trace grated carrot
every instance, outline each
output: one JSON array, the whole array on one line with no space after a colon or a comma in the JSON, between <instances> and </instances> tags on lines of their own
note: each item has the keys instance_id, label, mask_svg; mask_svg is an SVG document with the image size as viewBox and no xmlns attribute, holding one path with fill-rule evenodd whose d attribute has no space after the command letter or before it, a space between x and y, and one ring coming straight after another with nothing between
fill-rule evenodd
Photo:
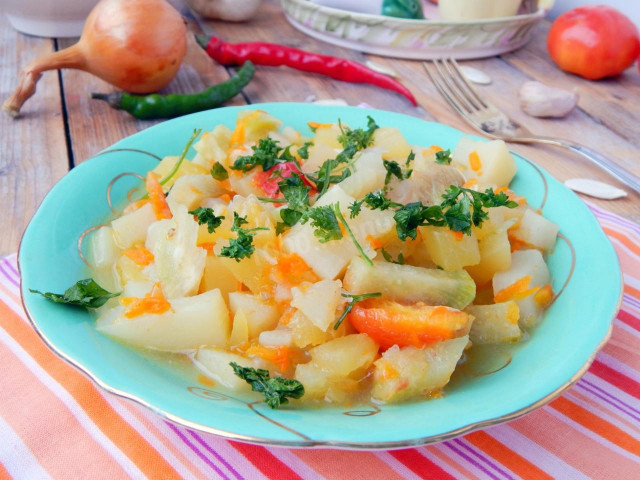
<instances>
[{"instance_id":1,"label":"grated carrot","mask_svg":"<svg viewBox=\"0 0 640 480\"><path fill-rule=\"evenodd\" d=\"M462 185L462 187L467 188L471 188L477 185L478 183L478 182L477 178L472 178L468 180Z\"/></svg>"},{"instance_id":2,"label":"grated carrot","mask_svg":"<svg viewBox=\"0 0 640 480\"><path fill-rule=\"evenodd\" d=\"M146 294L144 298L128 297L122 298L119 302L127 308L124 314L126 318L133 318L145 314L159 314L164 313L170 309L171 305L164 296L160 283L155 283L150 292Z\"/></svg>"},{"instance_id":3,"label":"grated carrot","mask_svg":"<svg viewBox=\"0 0 640 480\"><path fill-rule=\"evenodd\" d=\"M455 239L455 240L459 242L463 240L464 236L464 234L463 232L453 231L450 230L450 231L453 235Z\"/></svg>"},{"instance_id":4,"label":"grated carrot","mask_svg":"<svg viewBox=\"0 0 640 480\"><path fill-rule=\"evenodd\" d=\"M331 123L324 123L312 122L308 122L308 126L313 130L316 130L322 128L328 128L332 127L333 124Z\"/></svg>"},{"instance_id":5,"label":"grated carrot","mask_svg":"<svg viewBox=\"0 0 640 480\"><path fill-rule=\"evenodd\" d=\"M202 374L198 374L198 382L203 385L211 387L215 386L215 381L214 381L208 377Z\"/></svg>"},{"instance_id":6,"label":"grated carrot","mask_svg":"<svg viewBox=\"0 0 640 480\"><path fill-rule=\"evenodd\" d=\"M295 314L296 313L296 309L289 307L285 312L280 318L279 323L282 325L287 325L291 322L290 321Z\"/></svg>"},{"instance_id":7,"label":"grated carrot","mask_svg":"<svg viewBox=\"0 0 640 480\"><path fill-rule=\"evenodd\" d=\"M204 242L197 244L198 245L196 246L204 249L209 253L213 253L213 249L215 245L215 242Z\"/></svg>"},{"instance_id":8,"label":"grated carrot","mask_svg":"<svg viewBox=\"0 0 640 480\"><path fill-rule=\"evenodd\" d=\"M393 379L399 377L399 372L392 366L391 366L389 362L385 361L380 362L376 363L376 369L379 369L383 380L388 380Z\"/></svg>"},{"instance_id":9,"label":"grated carrot","mask_svg":"<svg viewBox=\"0 0 640 480\"><path fill-rule=\"evenodd\" d=\"M441 147L437 145L432 145L430 148L432 152L437 152L445 150Z\"/></svg>"},{"instance_id":10,"label":"grated carrot","mask_svg":"<svg viewBox=\"0 0 640 480\"><path fill-rule=\"evenodd\" d=\"M468 157L470 166L473 171L478 172L482 169L482 163L478 154L476 151L474 151L470 153Z\"/></svg>"},{"instance_id":11,"label":"grated carrot","mask_svg":"<svg viewBox=\"0 0 640 480\"><path fill-rule=\"evenodd\" d=\"M374 237L371 235L367 235L366 240L374 251L375 250L382 248L384 244L383 243L380 238Z\"/></svg>"},{"instance_id":12,"label":"grated carrot","mask_svg":"<svg viewBox=\"0 0 640 480\"><path fill-rule=\"evenodd\" d=\"M554 294L552 288L550 284L547 284L542 287L535 293L534 298L536 304L542 308L545 308L550 305L553 299Z\"/></svg>"},{"instance_id":13,"label":"grated carrot","mask_svg":"<svg viewBox=\"0 0 640 480\"><path fill-rule=\"evenodd\" d=\"M152 206L157 219L171 219L172 215L165 196L162 186L153 172L148 172L146 179L146 188L149 196L149 200Z\"/></svg>"},{"instance_id":14,"label":"grated carrot","mask_svg":"<svg viewBox=\"0 0 640 480\"><path fill-rule=\"evenodd\" d=\"M144 266L148 265L154 261L154 255L150 251L140 245L135 247L125 250L121 253L129 258L138 265Z\"/></svg>"},{"instance_id":15,"label":"grated carrot","mask_svg":"<svg viewBox=\"0 0 640 480\"><path fill-rule=\"evenodd\" d=\"M246 350L246 354L252 356L256 356L272 363L275 364L282 373L288 370L291 362L290 351L287 346L271 347L267 347L257 344L253 344Z\"/></svg>"},{"instance_id":16,"label":"grated carrot","mask_svg":"<svg viewBox=\"0 0 640 480\"><path fill-rule=\"evenodd\" d=\"M521 278L512 284L496 293L494 297L494 303L502 303L511 300L517 300L522 299L536 292L540 287L529 288L532 278L531 274Z\"/></svg>"},{"instance_id":17,"label":"grated carrot","mask_svg":"<svg viewBox=\"0 0 640 480\"><path fill-rule=\"evenodd\" d=\"M274 281L293 286L298 285L304 281L316 282L318 278L305 261L298 255L294 253L279 258L276 265L273 267Z\"/></svg>"}]
</instances>

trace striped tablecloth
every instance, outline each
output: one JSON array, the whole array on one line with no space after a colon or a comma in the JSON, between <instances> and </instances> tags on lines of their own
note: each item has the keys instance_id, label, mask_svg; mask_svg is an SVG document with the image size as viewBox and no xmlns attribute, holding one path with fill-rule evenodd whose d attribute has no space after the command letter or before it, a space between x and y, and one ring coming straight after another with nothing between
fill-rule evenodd
<instances>
[{"instance_id":1,"label":"striped tablecloth","mask_svg":"<svg viewBox=\"0 0 640 480\"><path fill-rule=\"evenodd\" d=\"M624 301L611 338L588 372L568 393L523 418L435 445L398 451L370 452L268 448L228 441L167 423L144 408L101 391L91 381L50 352L30 326L21 307L15 254L0 261L0 477L73 479L172 478L272 479L323 478L375 479L416 478L500 478L625 479L640 478L640 227L605 211L591 207L619 254L625 281Z\"/></svg>"}]
</instances>

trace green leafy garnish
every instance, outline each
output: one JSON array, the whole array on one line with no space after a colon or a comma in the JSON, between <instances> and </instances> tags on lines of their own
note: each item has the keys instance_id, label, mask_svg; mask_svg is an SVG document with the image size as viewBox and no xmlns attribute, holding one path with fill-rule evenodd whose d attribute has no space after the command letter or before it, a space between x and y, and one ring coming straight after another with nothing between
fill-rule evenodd
<instances>
[{"instance_id":1,"label":"green leafy garnish","mask_svg":"<svg viewBox=\"0 0 640 480\"><path fill-rule=\"evenodd\" d=\"M305 392L302 383L297 380L278 377L270 378L270 374L268 370L241 366L234 362L229 363L233 370L235 375L246 381L251 386L253 391L259 392L264 396L266 404L273 409L289 403L288 397L297 399L303 396Z\"/></svg>"},{"instance_id":2,"label":"green leafy garnish","mask_svg":"<svg viewBox=\"0 0 640 480\"><path fill-rule=\"evenodd\" d=\"M436 152L436 155L435 162L439 164L444 164L448 165L452 163L451 151L449 150L444 150Z\"/></svg>"},{"instance_id":3,"label":"green leafy garnish","mask_svg":"<svg viewBox=\"0 0 640 480\"><path fill-rule=\"evenodd\" d=\"M321 197L326 192L331 184L340 183L351 175L351 170L348 168L343 169L339 174L333 175L332 172L342 163L337 159L329 159L322 164L318 171L308 175L307 176L311 181L315 183L316 189Z\"/></svg>"},{"instance_id":4,"label":"green leafy garnish","mask_svg":"<svg viewBox=\"0 0 640 480\"><path fill-rule=\"evenodd\" d=\"M162 185L164 185L176 174L184 160L191 146L200 134L202 130L200 129L195 129L190 139L187 143L181 155L176 163L170 172L163 178L158 182Z\"/></svg>"},{"instance_id":5,"label":"green leafy garnish","mask_svg":"<svg viewBox=\"0 0 640 480\"><path fill-rule=\"evenodd\" d=\"M223 181L229 178L228 172L224 167L223 165L218 162L215 162L210 172L213 178L217 180L222 181Z\"/></svg>"},{"instance_id":6,"label":"green leafy garnish","mask_svg":"<svg viewBox=\"0 0 640 480\"><path fill-rule=\"evenodd\" d=\"M380 297L382 292L372 292L374 293L369 293L357 295L347 294L342 294L343 297L347 298L351 298L351 300L346 306L344 310L339 318L334 325L333 329L337 330L342 323L346 317L351 311L356 303L370 298Z\"/></svg>"},{"instance_id":7,"label":"green leafy garnish","mask_svg":"<svg viewBox=\"0 0 640 480\"><path fill-rule=\"evenodd\" d=\"M405 264L404 255L401 253L399 253L397 261L396 259L395 261L389 252L387 252L383 247L381 250L383 257L387 262L396 264L403 265Z\"/></svg>"},{"instance_id":8,"label":"green leafy garnish","mask_svg":"<svg viewBox=\"0 0 640 480\"><path fill-rule=\"evenodd\" d=\"M199 225L207 224L207 229L209 233L212 233L221 225L222 221L225 217L223 216L216 216L214 211L212 208L204 207L199 207L187 213L197 216L197 221Z\"/></svg>"},{"instance_id":9,"label":"green leafy garnish","mask_svg":"<svg viewBox=\"0 0 640 480\"><path fill-rule=\"evenodd\" d=\"M303 146L298 148L297 153L300 157L301 158L305 160L309 158L308 148L313 145L313 142L309 141L304 143Z\"/></svg>"},{"instance_id":10,"label":"green leafy garnish","mask_svg":"<svg viewBox=\"0 0 640 480\"><path fill-rule=\"evenodd\" d=\"M366 130L359 128L353 130L347 127L343 127L339 119L338 123L342 134L338 138L338 140L346 150L352 146L357 150L366 149L372 142L374 133L379 127L371 116L367 116L368 121Z\"/></svg>"},{"instance_id":11,"label":"green leafy garnish","mask_svg":"<svg viewBox=\"0 0 640 480\"><path fill-rule=\"evenodd\" d=\"M259 140L258 146L252 146L253 154L248 156L241 156L236 159L230 168L236 170L240 170L245 173L260 165L263 171L268 171L279 162L278 156L283 149L279 146L277 141L269 137L264 138Z\"/></svg>"},{"instance_id":12,"label":"green leafy garnish","mask_svg":"<svg viewBox=\"0 0 640 480\"><path fill-rule=\"evenodd\" d=\"M341 231L339 222L337 218L334 210L331 205L313 207L306 212L305 217L311 220L311 225L314 229L314 234L320 243L326 243L333 240L340 240L343 236Z\"/></svg>"},{"instance_id":13,"label":"green leafy garnish","mask_svg":"<svg viewBox=\"0 0 640 480\"><path fill-rule=\"evenodd\" d=\"M439 205L425 206L420 202L416 202L405 205L398 209L394 216L396 223L396 230L399 238L404 241L408 237L415 239L417 235L416 229L421 226L447 226L453 231L471 235L471 225L478 226L489 217L485 209L503 206L510 208L517 208L517 203L510 200L504 192L497 194L491 189L487 189L483 192L478 192L467 188L451 185L442 196L443 202Z\"/></svg>"},{"instance_id":14,"label":"green leafy garnish","mask_svg":"<svg viewBox=\"0 0 640 480\"><path fill-rule=\"evenodd\" d=\"M388 185L393 177L397 178L401 181L407 179L411 176L412 169L405 170L395 161L383 160L383 164L387 172L385 178L385 185Z\"/></svg>"},{"instance_id":15,"label":"green leafy garnish","mask_svg":"<svg viewBox=\"0 0 640 480\"><path fill-rule=\"evenodd\" d=\"M255 232L261 230L268 230L268 227L258 227L250 229L245 229L241 226L248 223L245 217L241 217L234 211L234 218L231 230L237 232L237 239L229 239L229 245L222 248L218 256L232 258L239 262L240 262L242 258L250 258L255 250L253 243L253 237L255 236Z\"/></svg>"},{"instance_id":16,"label":"green leafy garnish","mask_svg":"<svg viewBox=\"0 0 640 480\"><path fill-rule=\"evenodd\" d=\"M368 193L361 201L355 201L349 208L351 212L349 217L354 218L361 212L362 204L366 204L370 209L388 210L387 209L400 207L403 205L392 201L387 196L386 198L384 191L379 190Z\"/></svg>"},{"instance_id":17,"label":"green leafy garnish","mask_svg":"<svg viewBox=\"0 0 640 480\"><path fill-rule=\"evenodd\" d=\"M69 288L62 294L49 293L43 293L37 290L29 289L30 292L38 294L56 303L61 303L89 308L98 308L102 306L111 298L119 296L121 293L113 293L108 291L103 288L92 279L88 278L79 281Z\"/></svg>"}]
</instances>

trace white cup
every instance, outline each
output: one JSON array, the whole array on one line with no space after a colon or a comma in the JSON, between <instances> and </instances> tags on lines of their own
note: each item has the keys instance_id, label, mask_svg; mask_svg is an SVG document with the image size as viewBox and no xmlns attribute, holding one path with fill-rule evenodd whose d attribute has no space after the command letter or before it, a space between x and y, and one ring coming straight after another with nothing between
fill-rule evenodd
<instances>
[{"instance_id":1,"label":"white cup","mask_svg":"<svg viewBox=\"0 0 640 480\"><path fill-rule=\"evenodd\" d=\"M75 37L80 36L85 20L92 9L97 4L99 0L2 0L3 8L11 25L17 30L26 34L43 37Z\"/></svg>"},{"instance_id":2,"label":"white cup","mask_svg":"<svg viewBox=\"0 0 640 480\"><path fill-rule=\"evenodd\" d=\"M450 21L461 21L481 19L485 18L508 17L516 14L523 0L439 0L438 6L440 19Z\"/></svg>"}]
</instances>

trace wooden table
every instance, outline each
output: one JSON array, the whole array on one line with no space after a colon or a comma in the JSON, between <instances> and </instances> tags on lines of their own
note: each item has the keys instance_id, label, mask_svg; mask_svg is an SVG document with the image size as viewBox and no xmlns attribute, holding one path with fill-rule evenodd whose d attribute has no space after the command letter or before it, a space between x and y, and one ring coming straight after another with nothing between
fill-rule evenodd
<instances>
[{"instance_id":1,"label":"wooden table","mask_svg":"<svg viewBox=\"0 0 640 480\"><path fill-rule=\"evenodd\" d=\"M122 138L152 125L157 122L133 120L128 114L110 109L107 104L89 99L90 92L109 92L113 88L87 73L68 71L45 73L39 84L37 94L25 105L21 118L14 120L5 115L0 116L0 197L3 211L0 221L0 255L16 251L23 231L45 194L71 168ZM640 175L640 75L635 66L616 79L592 82L561 72L548 58L545 46L549 22L542 22L528 46L516 52L496 58L467 62L492 76L493 84L479 88L484 95L518 121L527 125L538 134L572 139L598 150L635 173ZM467 132L473 132L439 95L429 80L421 63L375 57L376 62L392 67L416 96L421 106L416 109L398 95L372 87L339 82L283 68L259 67L251 84L230 105L288 101L304 102L312 94L318 99L341 98L354 105L364 101L375 108L395 111L448 124ZM216 33L230 41L262 40L282 43L314 51L346 57L364 62L370 56L321 43L300 33L288 24L275 0L266 1L259 15L249 23L234 24L219 22L208 23ZM10 28L6 19L0 16L0 97L6 98L15 86L18 71L33 57L74 44L74 39L44 39L25 36ZM520 85L528 79L536 79L551 85L580 91L580 107L564 120L544 120L528 117L518 108L517 93ZM514 145L513 150L537 162L560 180L577 177L596 178L622 187L618 182L582 158L560 149L542 146ZM214 64L196 47L167 91L174 92L193 92L228 78L232 70ZM640 196L630 191L627 198L614 201L589 201L640 223Z\"/></svg>"}]
</instances>

